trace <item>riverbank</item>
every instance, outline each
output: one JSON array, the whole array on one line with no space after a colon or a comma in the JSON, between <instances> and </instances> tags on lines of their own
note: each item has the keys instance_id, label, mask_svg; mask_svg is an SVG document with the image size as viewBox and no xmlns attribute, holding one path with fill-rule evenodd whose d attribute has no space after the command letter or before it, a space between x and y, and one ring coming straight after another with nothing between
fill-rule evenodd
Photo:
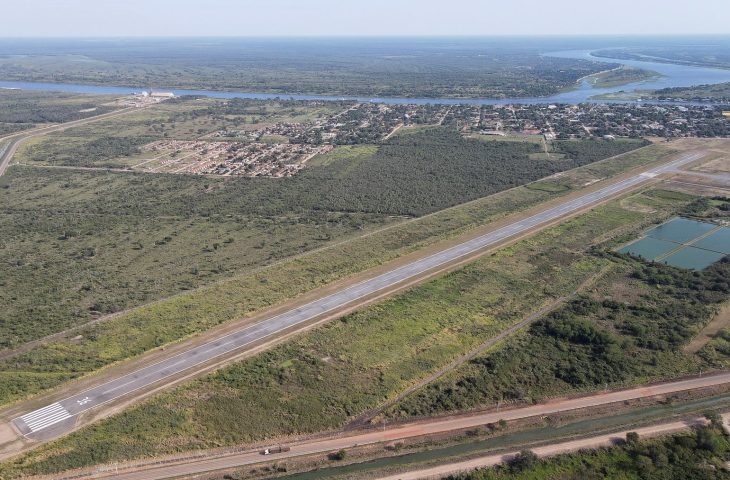
<instances>
[{"instance_id":1,"label":"riverbank","mask_svg":"<svg viewBox=\"0 0 730 480\"><path fill-rule=\"evenodd\" d=\"M619 86L616 79L607 81L608 86L590 82L590 76L580 79L575 87L550 96L537 97L484 98L428 97L384 97L284 94L238 91L174 89L162 87L159 90L170 90L178 96L198 96L227 99L242 98L267 100L280 98L309 101L345 101L399 104L425 105L429 104L452 105L550 104L555 103L569 104L588 103L625 103L652 96L645 93L666 88L677 88L698 85L709 85L730 82L730 71L718 69L617 59L606 59L593 56L593 50L575 50L549 53L545 57L565 58L622 65L621 69L634 69L644 72L651 72L651 78L642 73L636 78L624 78L625 81L638 80L628 83L621 81ZM52 91L91 94L127 95L139 90L132 87L101 85L43 82L0 81L0 88L39 91ZM681 102L649 98L649 103L664 104L702 105L708 102L686 101ZM594 75L607 74L612 69Z\"/></svg>"}]
</instances>

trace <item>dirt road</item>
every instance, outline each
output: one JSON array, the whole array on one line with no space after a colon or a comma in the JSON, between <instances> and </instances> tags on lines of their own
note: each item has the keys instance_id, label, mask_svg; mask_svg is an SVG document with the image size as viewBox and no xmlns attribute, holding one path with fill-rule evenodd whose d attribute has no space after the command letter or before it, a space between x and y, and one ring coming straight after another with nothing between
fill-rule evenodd
<instances>
[{"instance_id":1,"label":"dirt road","mask_svg":"<svg viewBox=\"0 0 730 480\"><path fill-rule=\"evenodd\" d=\"M629 431L637 432L640 437L653 437L670 434L687 430L695 426L707 424L706 418L697 417L686 421L680 421L656 425L571 441L533 448L532 451L540 457L547 457L574 452L584 449L592 449L611 446L623 441ZM440 479L446 476L469 471L479 468L491 467L499 464L514 457L519 452L513 452L496 454L430 468L381 477L380 480L403 480Z\"/></svg>"},{"instance_id":2,"label":"dirt road","mask_svg":"<svg viewBox=\"0 0 730 480\"><path fill-rule=\"evenodd\" d=\"M724 306L707 326L684 348L684 351L688 353L696 353L700 350L722 330L730 324L730 303Z\"/></svg>"},{"instance_id":3,"label":"dirt road","mask_svg":"<svg viewBox=\"0 0 730 480\"><path fill-rule=\"evenodd\" d=\"M578 409L598 406L703 388L730 383L730 372L619 391L614 391L576 398L562 399L522 408L421 421L385 429L372 430L362 433L291 443L290 451L265 457L257 450L201 453L191 457L169 457L109 466L102 466L70 472L65 475L54 475L53 479L74 478L116 479L123 480L154 480L234 468L269 461L276 461L301 456L325 453L358 446L375 444L478 427L501 420L513 420L546 415Z\"/></svg>"}]
</instances>

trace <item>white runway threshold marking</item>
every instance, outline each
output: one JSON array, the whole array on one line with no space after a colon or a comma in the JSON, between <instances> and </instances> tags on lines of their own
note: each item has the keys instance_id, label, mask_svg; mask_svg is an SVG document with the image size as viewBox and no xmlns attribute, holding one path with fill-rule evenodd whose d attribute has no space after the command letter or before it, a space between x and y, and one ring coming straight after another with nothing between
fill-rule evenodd
<instances>
[{"instance_id":1,"label":"white runway threshold marking","mask_svg":"<svg viewBox=\"0 0 730 480\"><path fill-rule=\"evenodd\" d=\"M32 434L56 424L71 417L71 415L63 406L58 403L53 404L34 411L20 417L20 418L30 430Z\"/></svg>"}]
</instances>

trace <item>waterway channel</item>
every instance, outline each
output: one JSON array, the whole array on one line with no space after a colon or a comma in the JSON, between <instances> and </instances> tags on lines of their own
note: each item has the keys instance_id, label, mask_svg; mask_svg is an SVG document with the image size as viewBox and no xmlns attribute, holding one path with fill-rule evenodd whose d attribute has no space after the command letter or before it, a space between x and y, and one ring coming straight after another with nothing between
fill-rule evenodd
<instances>
[{"instance_id":1,"label":"waterway channel","mask_svg":"<svg viewBox=\"0 0 730 480\"><path fill-rule=\"evenodd\" d=\"M475 98L471 99L451 98L413 98L348 96L288 95L248 92L172 89L159 88L160 90L171 91L179 96L192 95L216 98L241 98L262 99L289 98L297 100L311 100L334 101L348 100L392 104L469 104L478 105L511 104L544 104L561 103L574 104L586 102L607 103L607 100L595 100L596 96L613 93L652 90L671 87L683 87L730 82L730 70L664 63L606 58L593 56L590 50L570 50L545 54L554 57L580 59L606 63L607 70L611 64L620 64L652 71L661 74L656 78L646 81L608 88L594 88L588 80L582 79L576 88L547 97L516 98ZM56 91L70 93L126 95L139 90L132 87L11 81L0 81L0 88L39 91ZM628 103L625 101L614 101L611 103ZM666 103L648 100L652 103Z\"/></svg>"}]
</instances>

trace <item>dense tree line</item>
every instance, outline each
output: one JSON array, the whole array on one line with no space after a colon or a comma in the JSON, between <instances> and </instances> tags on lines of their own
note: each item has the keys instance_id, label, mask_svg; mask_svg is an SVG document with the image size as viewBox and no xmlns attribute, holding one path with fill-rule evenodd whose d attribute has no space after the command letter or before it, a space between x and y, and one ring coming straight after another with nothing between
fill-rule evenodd
<instances>
[{"instance_id":1,"label":"dense tree line","mask_svg":"<svg viewBox=\"0 0 730 480\"><path fill-rule=\"evenodd\" d=\"M682 99L696 101L702 101L708 99L718 102L730 103L730 83L721 83L712 85L701 85L689 87L674 87L661 89L654 92L654 94L657 98L662 100L671 99Z\"/></svg>"},{"instance_id":2,"label":"dense tree line","mask_svg":"<svg viewBox=\"0 0 730 480\"><path fill-rule=\"evenodd\" d=\"M3 136L14 133L24 130L32 128L36 125L33 124L25 123L0 123L0 136Z\"/></svg>"},{"instance_id":3,"label":"dense tree line","mask_svg":"<svg viewBox=\"0 0 730 480\"><path fill-rule=\"evenodd\" d=\"M598 139L587 139L580 141L559 141L553 142L553 147L556 152L564 154L569 159L583 163L591 163L598 160L623 153L650 144L646 140L630 142L624 141L617 141Z\"/></svg>"},{"instance_id":4,"label":"dense tree line","mask_svg":"<svg viewBox=\"0 0 730 480\"><path fill-rule=\"evenodd\" d=\"M74 96L63 94L54 94L13 91L0 92L0 123L61 123L80 119L112 111L112 107L100 106L88 101L66 101Z\"/></svg>"},{"instance_id":5,"label":"dense tree line","mask_svg":"<svg viewBox=\"0 0 730 480\"><path fill-rule=\"evenodd\" d=\"M60 141L39 143L28 148L27 153L28 158L32 161L54 165L64 165L86 167L120 167L118 160L112 160L139 154L142 146L157 139L150 136L102 136L93 139L80 142L72 141Z\"/></svg>"}]
</instances>

